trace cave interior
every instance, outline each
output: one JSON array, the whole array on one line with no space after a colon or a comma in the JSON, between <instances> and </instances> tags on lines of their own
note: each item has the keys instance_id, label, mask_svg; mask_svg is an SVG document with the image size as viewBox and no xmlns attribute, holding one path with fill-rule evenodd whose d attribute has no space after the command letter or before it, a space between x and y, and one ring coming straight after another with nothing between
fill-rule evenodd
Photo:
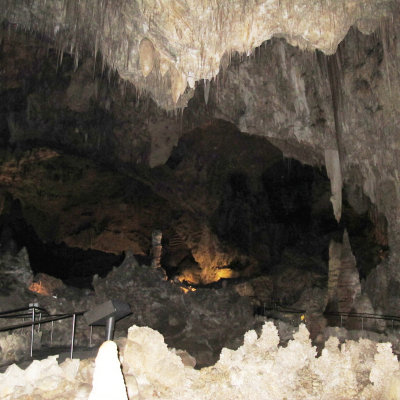
<instances>
[{"instance_id":1,"label":"cave interior","mask_svg":"<svg viewBox=\"0 0 400 400\"><path fill-rule=\"evenodd\" d=\"M387 14L377 16L379 23L361 17L347 25L327 45L325 41L315 45L295 34L274 34L245 49L234 45L218 57L218 66L201 67L203 75L180 83L186 64L168 64L163 76L164 51L150 27L146 39L136 40L131 59L120 61L117 50L109 51L106 34L93 46L91 35L79 10L66 7L66 16L75 16L83 41L70 46L72 27L46 24L36 14L30 27L21 10L28 6L22 1L14 15L10 5L0 7L3 15L0 36L0 161L0 257L16 257L26 248L33 275L46 274L62 280L67 286L90 291L133 254L140 265L152 265L152 232L162 231L161 267L169 284L204 293L233 288L242 296L249 297L256 310L271 305L300 308L311 315L329 310L393 314L398 316L400 277L397 264L399 253L399 148L398 119L400 76L399 25L396 2L389 2ZM167 336L174 325L170 320L168 329L160 323ZM368 28L360 22L368 20L372 26ZM10 293L1 285L4 297Z\"/></svg>"}]
</instances>

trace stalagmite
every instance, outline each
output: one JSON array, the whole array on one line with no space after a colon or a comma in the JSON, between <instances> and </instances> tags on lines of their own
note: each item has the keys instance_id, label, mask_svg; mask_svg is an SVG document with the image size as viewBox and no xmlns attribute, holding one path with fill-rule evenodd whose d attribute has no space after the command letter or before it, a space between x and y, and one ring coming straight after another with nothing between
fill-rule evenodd
<instances>
[{"instance_id":1,"label":"stalagmite","mask_svg":"<svg viewBox=\"0 0 400 400\"><path fill-rule=\"evenodd\" d=\"M355 298L361 294L361 287L359 273L356 264L356 259L352 252L352 251L347 230L345 230L343 236L343 240L341 256L341 271L339 276L338 293L340 311L347 312L351 312Z\"/></svg>"},{"instance_id":2,"label":"stalagmite","mask_svg":"<svg viewBox=\"0 0 400 400\"><path fill-rule=\"evenodd\" d=\"M95 363L95 369L93 377L93 387L88 400L128 400L127 393L118 356L118 352L116 344L112 341L105 341L100 348Z\"/></svg>"},{"instance_id":3,"label":"stalagmite","mask_svg":"<svg viewBox=\"0 0 400 400\"><path fill-rule=\"evenodd\" d=\"M328 289L327 300L329 305L337 304L337 292L341 263L340 261L342 249L342 244L338 243L333 240L331 240L329 247L329 268L328 285Z\"/></svg>"},{"instance_id":4,"label":"stalagmite","mask_svg":"<svg viewBox=\"0 0 400 400\"><path fill-rule=\"evenodd\" d=\"M356 260L352 252L348 234L345 229L343 236L343 243L336 243L335 241L331 241L329 249L329 270L328 293L328 305L327 307L329 311L350 312L353 308L355 299L361 294L361 287L359 273L356 264Z\"/></svg>"},{"instance_id":5,"label":"stalagmite","mask_svg":"<svg viewBox=\"0 0 400 400\"><path fill-rule=\"evenodd\" d=\"M326 149L325 152L325 162L327 173L331 183L331 200L333 207L335 217L338 223L340 221L342 209L342 185L343 187L341 168L338 150L334 149Z\"/></svg>"},{"instance_id":6,"label":"stalagmite","mask_svg":"<svg viewBox=\"0 0 400 400\"><path fill-rule=\"evenodd\" d=\"M153 69L154 65L155 57L155 50L153 44L149 39L145 38L140 42L139 49L139 58L140 66L143 76L146 77L150 74Z\"/></svg>"},{"instance_id":7,"label":"stalagmite","mask_svg":"<svg viewBox=\"0 0 400 400\"><path fill-rule=\"evenodd\" d=\"M151 266L154 268L160 268L161 266L162 245L162 232L158 230L156 230L152 232L152 261Z\"/></svg>"}]
</instances>

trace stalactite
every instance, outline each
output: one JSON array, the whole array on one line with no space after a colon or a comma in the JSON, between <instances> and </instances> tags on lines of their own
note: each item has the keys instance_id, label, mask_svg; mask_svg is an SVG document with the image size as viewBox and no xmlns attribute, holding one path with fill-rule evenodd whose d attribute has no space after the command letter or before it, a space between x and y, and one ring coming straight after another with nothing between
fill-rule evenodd
<instances>
[{"instance_id":1,"label":"stalactite","mask_svg":"<svg viewBox=\"0 0 400 400\"><path fill-rule=\"evenodd\" d=\"M342 189L343 185L341 168L339 154L338 150L333 149L325 150L325 162L327 173L331 183L331 200L333 207L334 214L337 222L340 222L342 210Z\"/></svg>"},{"instance_id":2,"label":"stalactite","mask_svg":"<svg viewBox=\"0 0 400 400\"><path fill-rule=\"evenodd\" d=\"M239 51L250 56L255 46L270 38L275 33L286 34L289 41L303 46L315 45L309 37L304 37L296 24L296 20L299 10L307 10L300 25L306 25L306 32L310 27L306 19L319 14L329 14L332 18L320 18L321 22L316 28L322 32L315 40L322 50L333 53L339 36L343 35L343 27L340 23L340 16L347 12L349 21L358 21L374 12L384 15L388 7L389 0L382 0L380 4L381 12L377 7L364 0L352 8L346 6L345 2L323 2L317 5L304 0L295 1L267 0L256 1L232 0L194 2L190 0L181 3L159 2L154 6L146 0L137 3L124 0L65 0L51 2L42 0L20 0L16 6L14 1L4 0L0 6L0 13L15 20L24 29L33 29L58 40L55 31L55 13L60 14L60 4L63 8L61 15L57 15L57 23L71 52L76 52L79 56L89 49L96 54L98 50L102 53L106 63L136 84L140 78L137 68L137 53L131 54L126 43L137 43L137 39L150 35L154 48L165 61L159 63L159 69L163 77L171 65L185 74L193 73L189 83L193 88L193 80L210 79L218 73L215 61L225 52ZM167 97L166 92L156 85L162 81L152 80L144 83L149 91L153 92L156 101L163 103ZM391 76L386 72L390 92L391 90ZM34 6L35 12L30 14L25 11ZM42 11L49 12L49 17L43 18ZM192 52L193 57L185 57L188 51ZM136 10L142 15L143 19L134 14ZM146 21L144 27L138 20ZM176 26L176 32L168 32ZM152 72L145 72L145 78ZM390 61L386 60L387 70ZM271 24L277 27L269 29Z\"/></svg>"},{"instance_id":3,"label":"stalactite","mask_svg":"<svg viewBox=\"0 0 400 400\"><path fill-rule=\"evenodd\" d=\"M206 105L208 104L210 88L210 84L209 80L204 80L204 100Z\"/></svg>"},{"instance_id":4,"label":"stalactite","mask_svg":"<svg viewBox=\"0 0 400 400\"><path fill-rule=\"evenodd\" d=\"M139 49L139 60L141 71L144 77L146 77L150 74L153 69L155 62L155 50L152 42L149 39L145 38L140 42Z\"/></svg>"}]
</instances>

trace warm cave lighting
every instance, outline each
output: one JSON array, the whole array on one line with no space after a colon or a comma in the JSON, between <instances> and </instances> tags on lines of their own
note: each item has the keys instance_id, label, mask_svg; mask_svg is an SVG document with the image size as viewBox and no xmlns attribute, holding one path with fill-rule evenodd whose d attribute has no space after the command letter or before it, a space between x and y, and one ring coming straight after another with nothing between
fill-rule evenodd
<instances>
[{"instance_id":1,"label":"warm cave lighting","mask_svg":"<svg viewBox=\"0 0 400 400\"><path fill-rule=\"evenodd\" d=\"M233 269L227 268L222 268L217 270L217 277L216 281L220 280L221 279L227 279L234 278L238 276L239 275L232 270Z\"/></svg>"},{"instance_id":2,"label":"warm cave lighting","mask_svg":"<svg viewBox=\"0 0 400 400\"><path fill-rule=\"evenodd\" d=\"M28 289L33 292L39 294L46 296L50 296L51 294L48 289L44 286L43 286L41 281L37 282L33 282L29 285Z\"/></svg>"},{"instance_id":3,"label":"warm cave lighting","mask_svg":"<svg viewBox=\"0 0 400 400\"><path fill-rule=\"evenodd\" d=\"M196 291L196 288L190 286L186 287L180 286L180 288L186 295L188 292L192 292Z\"/></svg>"}]
</instances>

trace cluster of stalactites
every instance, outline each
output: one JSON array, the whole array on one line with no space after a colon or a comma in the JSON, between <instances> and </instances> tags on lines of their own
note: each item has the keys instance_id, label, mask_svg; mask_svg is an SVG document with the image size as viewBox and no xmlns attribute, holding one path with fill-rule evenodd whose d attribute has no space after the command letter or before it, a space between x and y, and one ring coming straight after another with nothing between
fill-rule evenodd
<instances>
[{"instance_id":1,"label":"cluster of stalactites","mask_svg":"<svg viewBox=\"0 0 400 400\"><path fill-rule=\"evenodd\" d=\"M318 48L328 54L333 53L351 25L357 23L360 29L371 32L379 18L390 13L391 0L211 0L143 0L139 1L125 0L3 0L0 5L0 15L14 25L42 33L55 42L60 50L60 56L67 51L75 54L76 64L83 51L90 51L96 56L100 51L106 64L118 71L121 77L134 83L138 88L151 92L153 98L165 109L183 108L190 97L196 81L212 79L234 51L249 55L256 46L276 35L285 37L289 43L310 49Z\"/></svg>"}]
</instances>

